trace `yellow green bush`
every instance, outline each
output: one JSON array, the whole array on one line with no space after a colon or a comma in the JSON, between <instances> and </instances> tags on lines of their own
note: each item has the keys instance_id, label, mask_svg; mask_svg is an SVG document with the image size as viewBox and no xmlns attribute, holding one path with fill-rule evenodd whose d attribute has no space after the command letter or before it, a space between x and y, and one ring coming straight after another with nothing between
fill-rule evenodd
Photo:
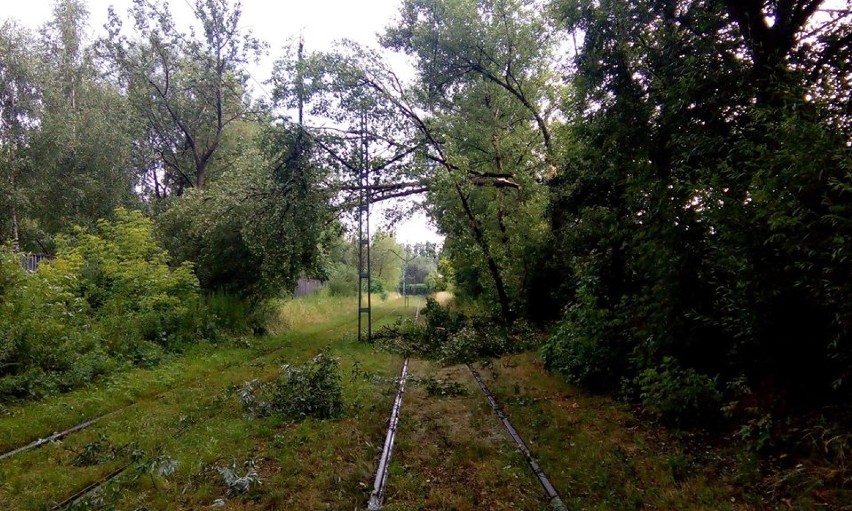
<instances>
[{"instance_id":1,"label":"yellow green bush","mask_svg":"<svg viewBox=\"0 0 852 511\"><path fill-rule=\"evenodd\" d=\"M41 264L35 273L27 274L22 270L17 256L6 250L0 252L0 399L39 397L78 386L121 365L149 365L157 362L165 352L205 336L204 317L198 282L188 262L172 269L166 251L158 245L153 235L153 223L139 212L118 209L113 221L99 220L96 232L78 231L62 240L55 259Z\"/></svg>"}]
</instances>

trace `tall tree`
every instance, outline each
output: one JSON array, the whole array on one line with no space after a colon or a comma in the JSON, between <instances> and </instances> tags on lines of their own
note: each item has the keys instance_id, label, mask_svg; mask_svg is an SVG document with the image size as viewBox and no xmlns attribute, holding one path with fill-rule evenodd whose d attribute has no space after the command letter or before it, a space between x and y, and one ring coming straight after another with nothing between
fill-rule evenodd
<instances>
[{"instance_id":1,"label":"tall tree","mask_svg":"<svg viewBox=\"0 0 852 511\"><path fill-rule=\"evenodd\" d=\"M123 34L121 20L111 12L109 38L102 43L103 55L112 62L122 85L127 90L132 103L145 125L138 138L143 150L139 156L145 187L153 196L161 198L171 194L181 195L187 187L203 188L208 180L212 163L217 158L225 132L232 124L251 117L256 111L247 93L249 77L243 66L259 58L265 46L239 25L241 11L239 2L233 5L229 0L194 0L193 9L201 28L200 33L181 31L176 25L166 3L159 5L146 0L135 0L130 11L136 33L131 36Z\"/></svg>"},{"instance_id":2,"label":"tall tree","mask_svg":"<svg viewBox=\"0 0 852 511\"><path fill-rule=\"evenodd\" d=\"M539 221L545 198L540 184L546 179L554 153L552 110L558 89L552 78L552 50L557 41L540 9L532 2L513 0L410 0L401 6L399 27L388 28L381 42L386 46L415 56L418 107L430 113L419 125L433 148L432 158L447 170L429 196L434 218L447 234L467 241L448 244L458 275L465 275L464 267L473 265L473 272L487 277L488 282L478 282L470 291L492 289L503 318L511 322L525 301L532 257L547 225ZM467 243L477 247L477 254L463 248Z\"/></svg>"},{"instance_id":3,"label":"tall tree","mask_svg":"<svg viewBox=\"0 0 852 511\"><path fill-rule=\"evenodd\" d=\"M786 381L785 390L795 394L829 386L828 375L840 382L848 367L849 329L848 287L840 276L848 271L849 224L837 221L837 213L848 210L849 202L840 190L847 189L850 149L809 77L822 59L823 50L808 37L846 32L839 21L813 25L810 20L821 2L626 1L612 0L595 4L558 3L568 29L581 31L585 39L576 63L575 95L565 109L573 125L573 147L552 186L552 219L559 261L568 262L566 289L573 291L564 328L551 344L550 361L578 378L613 383L673 355L686 366L726 377L745 373L760 383Z\"/></svg>"},{"instance_id":4,"label":"tall tree","mask_svg":"<svg viewBox=\"0 0 852 511\"><path fill-rule=\"evenodd\" d=\"M129 162L131 141L127 104L116 88L102 79L92 60L92 56L84 37L89 15L81 0L60 0L55 3L53 19L42 28L38 47L39 63L39 83L43 98L43 107L38 129L31 137L31 155L40 177L31 189L35 198L30 211L34 232L44 245L49 245L51 235L66 230L74 224L94 227L98 219L111 217L115 208L136 202L133 191L134 177Z\"/></svg>"},{"instance_id":5,"label":"tall tree","mask_svg":"<svg viewBox=\"0 0 852 511\"><path fill-rule=\"evenodd\" d=\"M35 57L31 51L33 40L31 35L12 22L4 21L0 29L0 150L2 154L0 161L0 200L5 212L1 221L0 239L5 243L10 241L16 251L20 248L20 214L28 202L24 189L25 181L30 175L27 155L28 135L37 125L41 96L37 83Z\"/></svg>"}]
</instances>

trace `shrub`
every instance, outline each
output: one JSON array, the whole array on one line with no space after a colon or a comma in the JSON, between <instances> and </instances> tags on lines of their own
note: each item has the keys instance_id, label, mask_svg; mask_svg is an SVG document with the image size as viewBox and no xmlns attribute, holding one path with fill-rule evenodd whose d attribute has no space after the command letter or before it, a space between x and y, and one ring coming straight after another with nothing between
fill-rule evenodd
<instances>
[{"instance_id":1,"label":"shrub","mask_svg":"<svg viewBox=\"0 0 852 511\"><path fill-rule=\"evenodd\" d=\"M387 301L389 294L384 284L381 280L372 280L370 287L370 292L378 295L382 301Z\"/></svg>"},{"instance_id":2,"label":"shrub","mask_svg":"<svg viewBox=\"0 0 852 511\"><path fill-rule=\"evenodd\" d=\"M72 237L61 240L59 253L53 261L43 263L34 274L23 273L16 255L0 250L0 400L11 398L35 398L75 388L124 364L152 365L158 363L166 350L200 338L206 315L199 312L198 282L189 263L170 269L167 253L154 241L152 223L140 213L118 209L114 221L99 220L97 234L77 230Z\"/></svg>"},{"instance_id":3,"label":"shrub","mask_svg":"<svg viewBox=\"0 0 852 511\"><path fill-rule=\"evenodd\" d=\"M722 396L717 386L716 379L699 373L690 368L683 369L673 357L665 357L659 366L646 369L639 374L635 381L640 391L640 396L643 406L656 417L668 423L681 427L712 423L720 414Z\"/></svg>"},{"instance_id":4,"label":"shrub","mask_svg":"<svg viewBox=\"0 0 852 511\"><path fill-rule=\"evenodd\" d=\"M427 298L427 306L422 310L423 323L417 324L411 321L399 321L392 327L387 327L374 336L379 346L388 351L436 360L446 365L471 362L480 358L497 357L528 347L528 333L523 325L508 330L483 317L469 317L453 308L441 306L433 298Z\"/></svg>"},{"instance_id":5,"label":"shrub","mask_svg":"<svg viewBox=\"0 0 852 511\"><path fill-rule=\"evenodd\" d=\"M267 333L268 327L278 313L271 301L254 300L221 291L204 295L200 311L207 314L209 320L207 324L215 327L208 335L217 336L223 333L240 336L245 335L259 335Z\"/></svg>"},{"instance_id":6,"label":"shrub","mask_svg":"<svg viewBox=\"0 0 852 511\"><path fill-rule=\"evenodd\" d=\"M284 365L282 369L282 375L271 383L261 383L256 380L245 383L239 393L240 400L246 413L251 416L277 416L285 419L297 421L310 417L320 419L329 419L339 417L343 411L343 403L341 381L338 361L322 352L309 363L299 366Z\"/></svg>"},{"instance_id":7,"label":"shrub","mask_svg":"<svg viewBox=\"0 0 852 511\"><path fill-rule=\"evenodd\" d=\"M72 277L78 283L73 290L85 299L94 316L102 320L102 335L113 350L122 351L121 343L139 339L165 346L196 338L195 324L191 313L199 297L199 285L190 263L184 263L173 269L168 266L169 255L156 241L153 234L153 223L139 212L117 209L115 221L99 220L97 234L81 233L71 242L66 243L54 261L47 265L43 273L47 279L56 281Z\"/></svg>"},{"instance_id":8,"label":"shrub","mask_svg":"<svg viewBox=\"0 0 852 511\"><path fill-rule=\"evenodd\" d=\"M541 355L548 369L564 375L567 380L573 383L587 386L594 389L602 389L611 386L617 373L615 368L611 351L595 337L584 335L573 322L567 320L562 322L541 350Z\"/></svg>"},{"instance_id":9,"label":"shrub","mask_svg":"<svg viewBox=\"0 0 852 511\"><path fill-rule=\"evenodd\" d=\"M337 263L330 269L327 287L330 296L352 296L357 294L358 290L358 275L356 269L342 263Z\"/></svg>"}]
</instances>

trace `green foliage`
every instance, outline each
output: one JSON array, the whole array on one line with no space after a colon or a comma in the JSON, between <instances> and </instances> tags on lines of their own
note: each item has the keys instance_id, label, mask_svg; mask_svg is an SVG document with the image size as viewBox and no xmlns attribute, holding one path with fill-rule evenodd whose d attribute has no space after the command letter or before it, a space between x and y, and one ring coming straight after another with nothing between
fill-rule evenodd
<instances>
[{"instance_id":1,"label":"green foliage","mask_svg":"<svg viewBox=\"0 0 852 511\"><path fill-rule=\"evenodd\" d=\"M38 397L82 385L122 364L152 365L158 362L166 351L199 338L204 315L199 313L198 283L189 264L169 268L167 253L154 241L152 222L138 213L120 209L115 212L116 221L98 221L98 233L78 232L75 237L65 240L56 259L41 264L37 273L27 275L21 270L17 256L4 252L0 259L2 267L0 316L0 364L4 369L0 378L0 399Z\"/></svg>"},{"instance_id":2,"label":"green foliage","mask_svg":"<svg viewBox=\"0 0 852 511\"><path fill-rule=\"evenodd\" d=\"M338 418L344 412L340 372L337 360L321 352L311 362L297 366L286 365L282 367L282 374L272 382L263 383L256 380L245 382L239 390L239 398L245 412L250 416L277 416L288 420L299 421L309 418L324 419Z\"/></svg>"},{"instance_id":3,"label":"green foliage","mask_svg":"<svg viewBox=\"0 0 852 511\"><path fill-rule=\"evenodd\" d=\"M334 223L326 192L319 186L327 171L316 164L311 146L301 128L289 124L258 129L246 127L246 140L236 142L239 153L225 174L201 188L188 191L157 219L160 236L177 260L194 262L202 288L210 292L221 291L254 300L280 296L291 292L301 274L318 272L323 249Z\"/></svg>"},{"instance_id":4,"label":"green foliage","mask_svg":"<svg viewBox=\"0 0 852 511\"><path fill-rule=\"evenodd\" d=\"M447 258L441 257L437 263L437 270L427 275L426 283L433 292L452 291L452 284L455 279L455 273L451 263Z\"/></svg>"},{"instance_id":5,"label":"green foliage","mask_svg":"<svg viewBox=\"0 0 852 511\"><path fill-rule=\"evenodd\" d=\"M470 317L450 307L441 306L433 298L427 298L427 304L421 312L421 316L426 320L419 324L412 321L399 321L393 326L387 327L373 336L376 343L385 350L407 355L414 355L424 358L436 360L445 365L472 362L479 359L500 356L530 347L531 340L529 333L521 322L508 329L485 317L476 316Z\"/></svg>"},{"instance_id":6,"label":"green foliage","mask_svg":"<svg viewBox=\"0 0 852 511\"><path fill-rule=\"evenodd\" d=\"M564 319L540 351L548 369L563 374L569 381L596 389L604 389L612 386L618 372L613 363L618 360L617 347L608 345L604 338L597 336L594 331L585 331L574 322ZM606 326L602 324L588 325L595 320L584 315L585 325L600 328ZM597 319L600 324L605 316L603 311L598 310Z\"/></svg>"},{"instance_id":7,"label":"green foliage","mask_svg":"<svg viewBox=\"0 0 852 511\"><path fill-rule=\"evenodd\" d=\"M168 266L168 253L158 245L153 235L153 223L139 212L128 212L120 208L116 213L116 222L98 221L98 234L80 234L72 242L61 249L56 259L43 270L46 279L59 281L67 278L69 273L76 276L78 292L102 327L102 335L111 353L121 353L137 341L146 341L165 346L175 345L194 336L195 325L191 314L199 298L197 281L191 264L185 263L173 269Z\"/></svg>"},{"instance_id":8,"label":"green foliage","mask_svg":"<svg viewBox=\"0 0 852 511\"><path fill-rule=\"evenodd\" d=\"M336 263L330 268L327 284L328 291L331 296L353 296L357 294L358 288L358 277L357 270L352 266L342 263Z\"/></svg>"},{"instance_id":9,"label":"green foliage","mask_svg":"<svg viewBox=\"0 0 852 511\"><path fill-rule=\"evenodd\" d=\"M692 369L680 367L675 359L667 356L659 366L646 369L640 373L635 382L639 389L641 401L645 409L661 420L682 427L701 425L706 426L711 424L719 417L722 395L718 388L716 379L699 373Z\"/></svg>"},{"instance_id":10,"label":"green foliage","mask_svg":"<svg viewBox=\"0 0 852 511\"><path fill-rule=\"evenodd\" d=\"M389 296L388 290L384 287L384 283L380 280L375 281L371 281L370 289L370 293L378 294L381 300L386 301Z\"/></svg>"},{"instance_id":11,"label":"green foliage","mask_svg":"<svg viewBox=\"0 0 852 511\"><path fill-rule=\"evenodd\" d=\"M386 292L397 288L403 273L403 257L408 257L403 246L396 241L391 233L379 231L372 236L370 248L371 276L373 285ZM380 293L382 291L374 291Z\"/></svg>"},{"instance_id":12,"label":"green foliage","mask_svg":"<svg viewBox=\"0 0 852 511\"><path fill-rule=\"evenodd\" d=\"M0 102L4 105L0 122L0 172L1 208L4 213L0 219L0 239L18 241L22 249L35 252L53 251L55 236L77 225L94 228L97 219L110 217L116 206L135 204L133 168L127 164L131 153L130 124L125 101L113 85L102 79L84 43L88 13L82 0L60 0L55 3L52 17L35 35L25 32L13 23L4 20L0 37Z\"/></svg>"},{"instance_id":13,"label":"green foliage","mask_svg":"<svg viewBox=\"0 0 852 511\"><path fill-rule=\"evenodd\" d=\"M272 301L253 301L240 296L229 294L220 291L204 295L199 313L205 315L205 323L210 326L210 330L205 336L212 339L223 333L238 336L266 334L269 326L274 321L277 311Z\"/></svg>"},{"instance_id":14,"label":"green foliage","mask_svg":"<svg viewBox=\"0 0 852 511\"><path fill-rule=\"evenodd\" d=\"M830 76L846 75L843 66L826 65L819 52L832 51L839 60L848 59L849 49L818 44L848 32L848 24L835 21L810 28L807 14L774 23L759 41L748 36L755 23L772 16L770 4L676 1L664 9L646 1L610 0L595 3L566 1L553 4L567 31L584 33L571 92L561 105L569 120L564 130L558 170L549 183L551 232L546 268L551 297L562 314L561 322L542 353L548 365L576 382L613 390L622 380L643 383L649 411L681 424L699 420L703 411L717 408L718 389L739 376L779 397L768 406L814 406L815 400L849 402L844 382L852 369L850 345L849 221L840 219L849 212L850 153L848 139L825 96ZM815 36L814 45L805 42L804 33ZM798 35L771 39L781 33ZM719 375L715 383L704 375Z\"/></svg>"}]
</instances>

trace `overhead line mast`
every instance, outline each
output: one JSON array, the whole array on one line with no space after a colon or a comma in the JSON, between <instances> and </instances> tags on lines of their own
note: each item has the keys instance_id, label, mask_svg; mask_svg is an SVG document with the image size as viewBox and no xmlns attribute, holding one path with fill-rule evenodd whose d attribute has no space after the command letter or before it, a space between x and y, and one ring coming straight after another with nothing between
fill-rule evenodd
<instances>
[{"instance_id":1,"label":"overhead line mast","mask_svg":"<svg viewBox=\"0 0 852 511\"><path fill-rule=\"evenodd\" d=\"M358 214L358 318L358 341L370 341L372 332L371 301L370 289L371 283L370 244L370 199L369 176L370 169L369 154L369 142L367 133L368 123L367 112L365 108L361 113L360 156L360 166L358 174L359 183Z\"/></svg>"}]
</instances>

